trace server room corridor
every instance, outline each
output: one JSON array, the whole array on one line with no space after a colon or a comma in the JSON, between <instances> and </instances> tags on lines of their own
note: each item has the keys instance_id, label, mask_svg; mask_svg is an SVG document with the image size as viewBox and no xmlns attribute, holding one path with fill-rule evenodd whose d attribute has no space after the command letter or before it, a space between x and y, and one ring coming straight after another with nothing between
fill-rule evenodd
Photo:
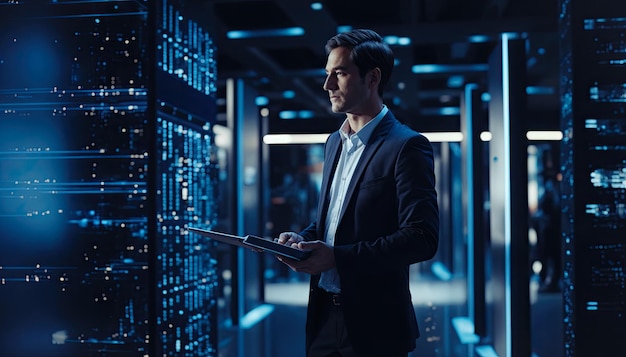
<instances>
[{"instance_id":1,"label":"server room corridor","mask_svg":"<svg viewBox=\"0 0 626 357\"><path fill-rule=\"evenodd\" d=\"M398 59L383 98L386 106L407 125L427 136L433 145L436 183L441 215L439 250L433 259L411 266L410 286L421 335L410 357L505 357L626 356L626 300L624 294L626 207L625 114L626 82L626 0L515 0L467 2L455 0L391 0L373 10L362 1L224 0L9 0L0 3L0 224L0 357L303 357L309 276L290 271L272 256L214 242L189 233L192 227L271 238L284 231L300 232L316 218L326 139L346 118L333 112L325 86L325 41L334 34L361 27L379 31ZM559 191L551 207L563 224L550 229L550 245L542 237L541 199L550 186Z\"/></svg>"},{"instance_id":2,"label":"server room corridor","mask_svg":"<svg viewBox=\"0 0 626 357\"><path fill-rule=\"evenodd\" d=\"M445 281L435 277L416 277L411 287L414 304L421 333L415 351L408 357L496 357L495 352L489 348L489 343L467 333L459 335L459 325L456 330L452 322L457 318L467 316L465 278L455 278ZM270 283L266 287L266 301L275 307L274 312L268 317L269 343L269 357L291 357L304 356L304 332L308 286L305 282ZM531 309L533 357L557 357L563 355L562 340L562 295L558 292L539 292L538 286L534 280L531 284Z\"/></svg>"}]
</instances>

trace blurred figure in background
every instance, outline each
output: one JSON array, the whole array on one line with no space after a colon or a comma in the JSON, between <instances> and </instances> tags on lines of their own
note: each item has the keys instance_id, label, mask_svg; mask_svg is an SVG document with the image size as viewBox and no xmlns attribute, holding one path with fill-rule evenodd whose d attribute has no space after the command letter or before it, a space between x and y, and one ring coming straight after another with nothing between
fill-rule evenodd
<instances>
[{"instance_id":1,"label":"blurred figure in background","mask_svg":"<svg viewBox=\"0 0 626 357\"><path fill-rule=\"evenodd\" d=\"M561 214L559 194L555 180L553 176L546 175L544 182L544 191L539 200L537 211L534 218L537 235L537 250L538 258L542 264L542 268L539 275L540 279L540 292L556 292L560 291L561 266L561 224L560 220Z\"/></svg>"}]
</instances>

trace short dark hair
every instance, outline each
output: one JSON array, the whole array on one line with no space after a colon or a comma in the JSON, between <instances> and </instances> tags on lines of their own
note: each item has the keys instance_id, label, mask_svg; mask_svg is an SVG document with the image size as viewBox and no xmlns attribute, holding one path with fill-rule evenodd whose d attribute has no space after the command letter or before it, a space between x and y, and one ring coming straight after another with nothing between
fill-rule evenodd
<instances>
[{"instance_id":1,"label":"short dark hair","mask_svg":"<svg viewBox=\"0 0 626 357\"><path fill-rule=\"evenodd\" d=\"M368 71L377 67L381 70L381 80L378 89L379 96L382 97L384 88L392 74L394 63L394 56L392 51L379 34L372 30L366 29L355 29L350 31L338 34L329 39L325 45L326 55L327 57L332 50L338 47L345 47L351 50L350 55L351 59L355 64L359 70L359 74L363 78Z\"/></svg>"}]
</instances>

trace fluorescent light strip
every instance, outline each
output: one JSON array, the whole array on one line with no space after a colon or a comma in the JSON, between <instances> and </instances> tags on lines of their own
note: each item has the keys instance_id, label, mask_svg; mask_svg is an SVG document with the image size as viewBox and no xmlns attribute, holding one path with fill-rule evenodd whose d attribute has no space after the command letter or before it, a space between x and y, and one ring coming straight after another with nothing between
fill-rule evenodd
<instances>
[{"instance_id":1,"label":"fluorescent light strip","mask_svg":"<svg viewBox=\"0 0 626 357\"><path fill-rule=\"evenodd\" d=\"M560 131L528 131L526 134L527 139L533 141L559 141L563 139L563 133Z\"/></svg>"},{"instance_id":2,"label":"fluorescent light strip","mask_svg":"<svg viewBox=\"0 0 626 357\"><path fill-rule=\"evenodd\" d=\"M270 145L277 144L312 144L325 143L327 139L330 134L268 134L263 137L263 143Z\"/></svg>"},{"instance_id":3,"label":"fluorescent light strip","mask_svg":"<svg viewBox=\"0 0 626 357\"><path fill-rule=\"evenodd\" d=\"M268 134L263 137L263 142L268 145L283 144L324 144L330 134ZM428 138L432 142L461 142L463 139L463 134L460 132L422 132L421 134ZM558 141L562 140L563 134L559 131L529 131L526 136L529 141ZM480 135L481 141L486 142L491 141L492 135L489 131L483 131Z\"/></svg>"},{"instance_id":4,"label":"fluorescent light strip","mask_svg":"<svg viewBox=\"0 0 626 357\"><path fill-rule=\"evenodd\" d=\"M424 135L427 138L432 142L461 142L463 139L463 134L460 132L429 132L427 133L425 132L420 134Z\"/></svg>"}]
</instances>

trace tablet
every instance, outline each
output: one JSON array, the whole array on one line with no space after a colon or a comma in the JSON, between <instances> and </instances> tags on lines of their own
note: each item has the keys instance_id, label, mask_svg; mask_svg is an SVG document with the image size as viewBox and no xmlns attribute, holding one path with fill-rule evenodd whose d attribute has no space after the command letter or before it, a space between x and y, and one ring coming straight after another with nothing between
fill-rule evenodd
<instances>
[{"instance_id":1,"label":"tablet","mask_svg":"<svg viewBox=\"0 0 626 357\"><path fill-rule=\"evenodd\" d=\"M310 251L303 250L275 242L273 240L251 235L247 235L244 240L245 243L268 252L272 252L272 253L287 257L298 261L306 259L310 255Z\"/></svg>"},{"instance_id":2,"label":"tablet","mask_svg":"<svg viewBox=\"0 0 626 357\"><path fill-rule=\"evenodd\" d=\"M244 237L213 231L194 227L189 227L188 231L199 234L217 241L250 249L251 247L244 243Z\"/></svg>"},{"instance_id":3,"label":"tablet","mask_svg":"<svg viewBox=\"0 0 626 357\"><path fill-rule=\"evenodd\" d=\"M250 249L255 248L267 252L280 255L298 261L306 259L310 255L310 251L306 251L282 244L276 242L270 239L252 235L240 236L204 229L189 226L188 231L213 239L217 241L246 248Z\"/></svg>"}]
</instances>

